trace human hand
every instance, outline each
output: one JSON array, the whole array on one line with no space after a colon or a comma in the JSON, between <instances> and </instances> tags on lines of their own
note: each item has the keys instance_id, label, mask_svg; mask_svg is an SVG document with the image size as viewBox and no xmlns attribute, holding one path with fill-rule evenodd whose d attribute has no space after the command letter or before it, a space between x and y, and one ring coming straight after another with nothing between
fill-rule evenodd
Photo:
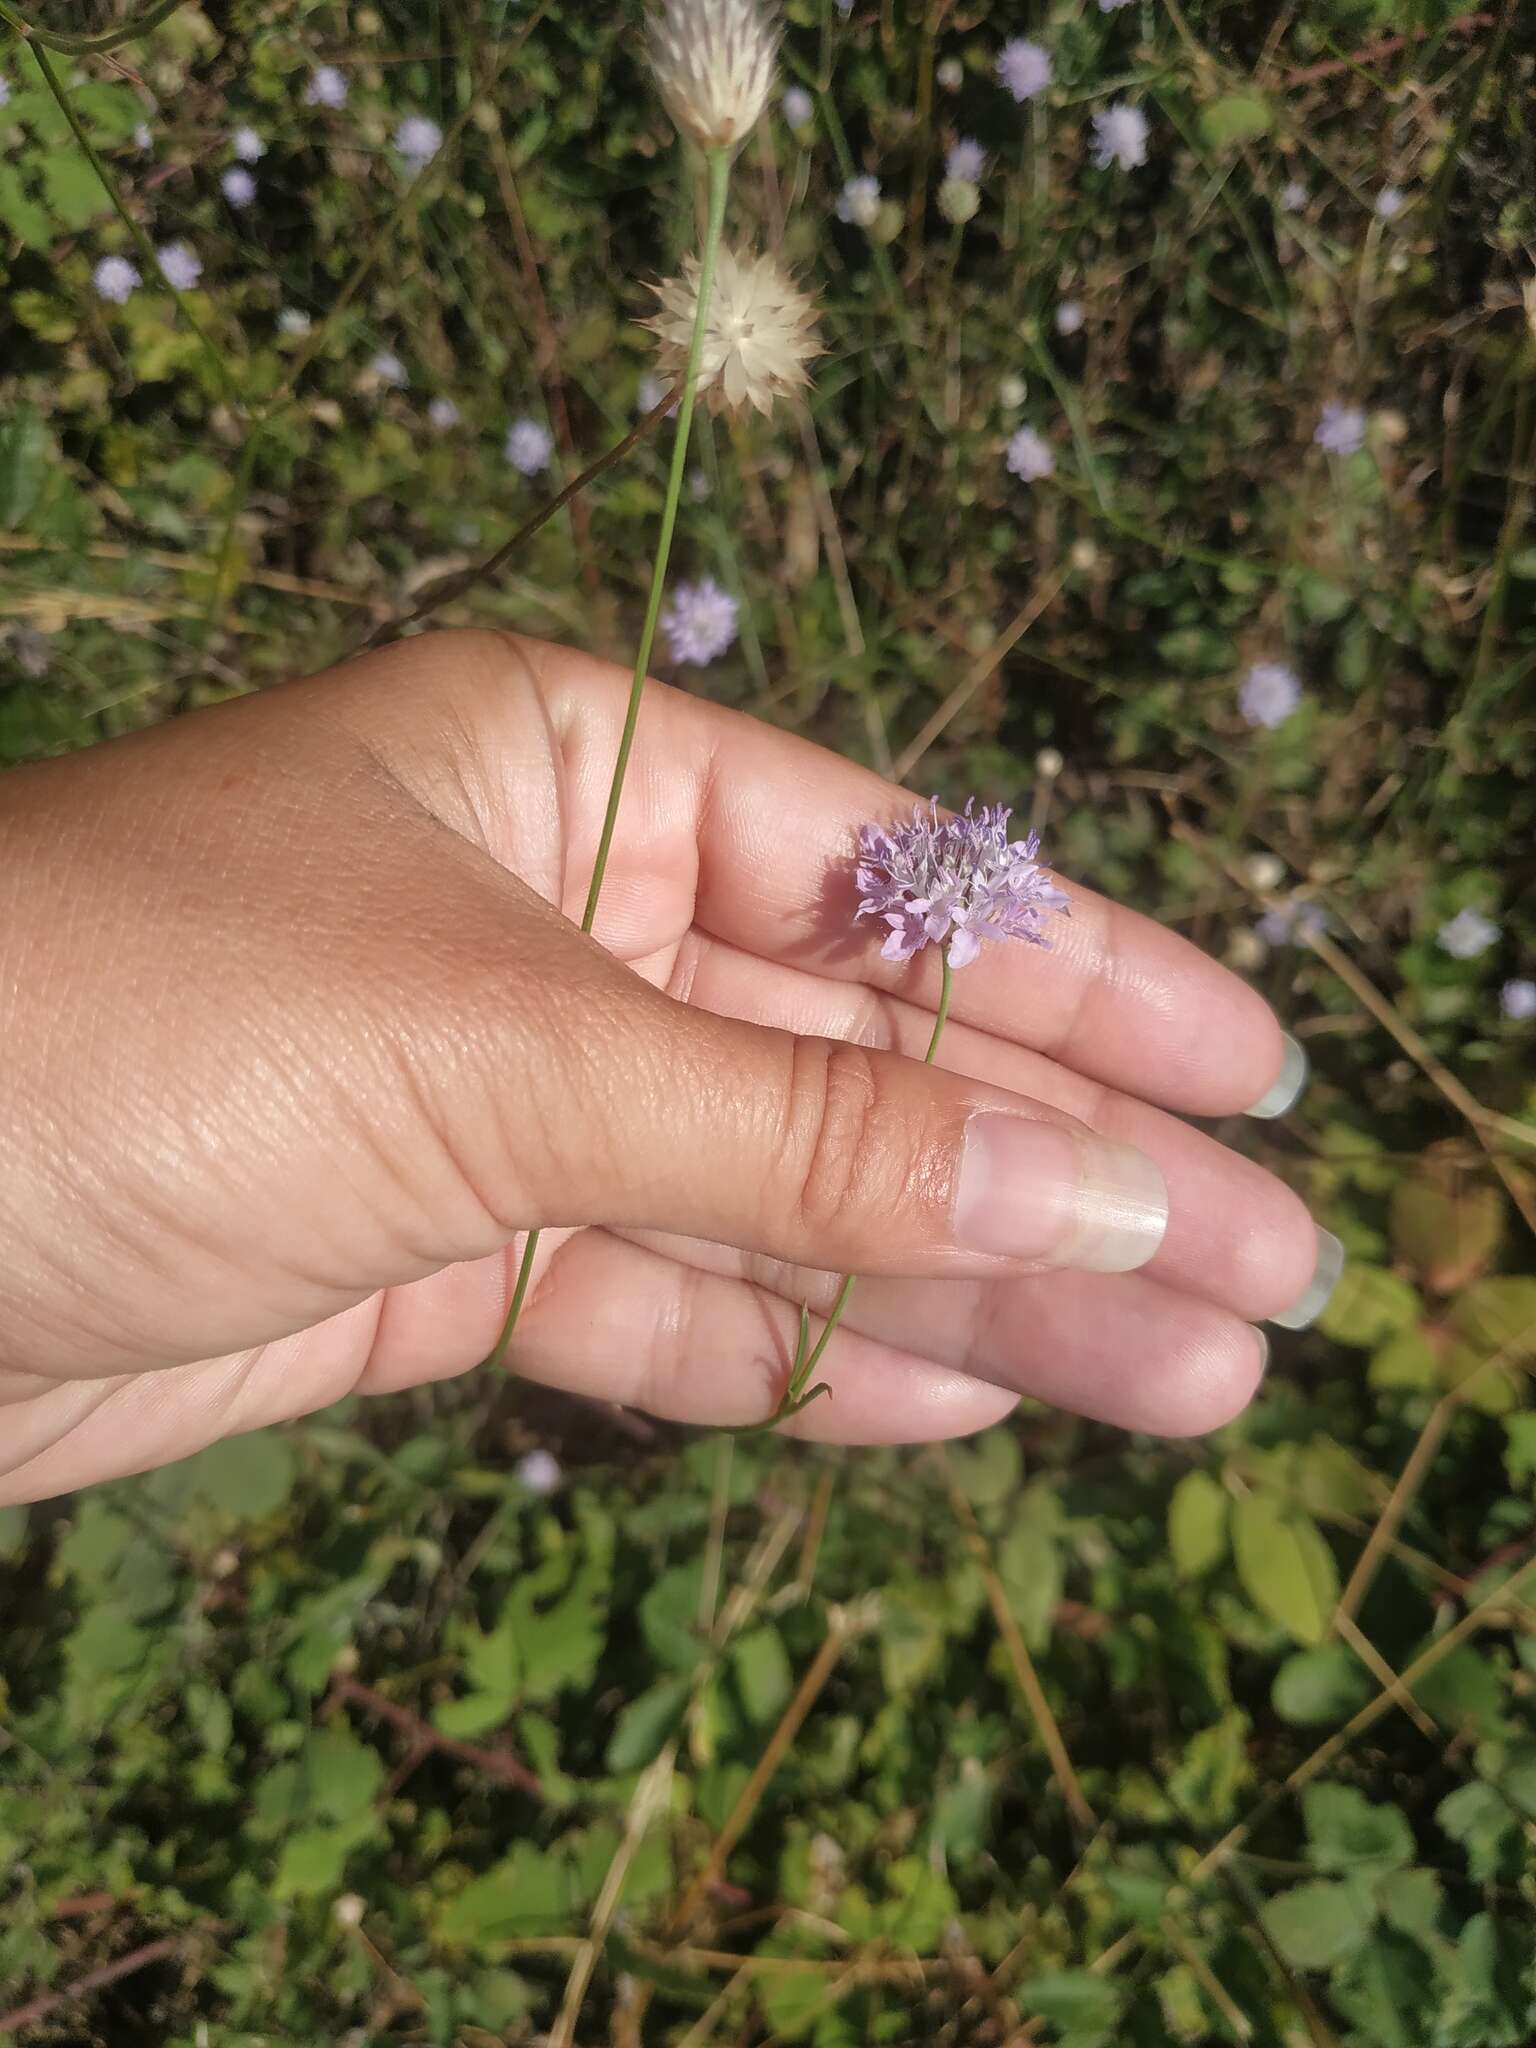
<instances>
[{"instance_id":1,"label":"human hand","mask_svg":"<svg viewBox=\"0 0 1536 2048\"><path fill-rule=\"evenodd\" d=\"M351 1391L385 1392L467 1370L494 1346L527 1228L546 1229L511 1358L524 1375L697 1423L744 1425L773 1413L792 1354L801 1300L825 1310L843 1270L867 1274L823 1368L835 1392L790 1425L806 1437L864 1442L939 1438L984 1427L1025 1392L1130 1427L1175 1434L1214 1427L1247 1402L1265 1361L1254 1319L1321 1304L1332 1256L1291 1191L1177 1116L1234 1114L1273 1094L1287 1058L1279 1025L1258 995L1172 934L1078 887L1050 950L993 946L960 974L936 1069L922 1067L940 976L932 951L902 966L851 920L856 827L905 815L912 799L800 739L657 685L648 690L593 942L579 932L628 680L582 654L490 633L426 636L330 673L0 779L0 860L10 894L0 945L0 1226L0 1503L41 1497L183 1456L215 1439L315 1410Z\"/></svg>"}]
</instances>

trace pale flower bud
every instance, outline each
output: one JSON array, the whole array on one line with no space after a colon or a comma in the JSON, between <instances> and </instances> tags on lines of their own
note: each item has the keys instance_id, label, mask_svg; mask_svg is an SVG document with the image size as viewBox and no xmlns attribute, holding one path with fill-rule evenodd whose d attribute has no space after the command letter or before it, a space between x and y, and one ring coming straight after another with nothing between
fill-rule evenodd
<instances>
[{"instance_id":1,"label":"pale flower bud","mask_svg":"<svg viewBox=\"0 0 1536 2048\"><path fill-rule=\"evenodd\" d=\"M750 132L764 111L774 82L778 33L761 0L660 0L649 18L649 58L662 99L679 129L705 148L735 148Z\"/></svg>"},{"instance_id":2,"label":"pale flower bud","mask_svg":"<svg viewBox=\"0 0 1536 2048\"><path fill-rule=\"evenodd\" d=\"M953 225L960 226L971 220L979 209L980 197L978 188L974 183L948 177L940 185L937 196L937 204L945 219Z\"/></svg>"}]
</instances>

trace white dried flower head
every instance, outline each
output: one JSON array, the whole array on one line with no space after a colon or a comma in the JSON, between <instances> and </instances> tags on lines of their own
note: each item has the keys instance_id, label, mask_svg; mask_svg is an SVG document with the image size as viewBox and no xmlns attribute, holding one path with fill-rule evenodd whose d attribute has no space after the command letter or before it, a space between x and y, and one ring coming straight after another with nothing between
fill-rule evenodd
<instances>
[{"instance_id":1,"label":"white dried flower head","mask_svg":"<svg viewBox=\"0 0 1536 2048\"><path fill-rule=\"evenodd\" d=\"M964 66L958 57L950 56L940 61L936 68L935 76L938 84L946 91L954 92L960 88L964 80Z\"/></svg>"},{"instance_id":2,"label":"white dried flower head","mask_svg":"<svg viewBox=\"0 0 1536 2048\"><path fill-rule=\"evenodd\" d=\"M659 0L649 21L649 58L663 102L679 129L705 148L734 148L748 135L764 111L774 81L778 31L762 0Z\"/></svg>"},{"instance_id":3,"label":"white dried flower head","mask_svg":"<svg viewBox=\"0 0 1536 2048\"><path fill-rule=\"evenodd\" d=\"M838 197L835 208L837 218L845 223L858 226L867 230L873 228L879 219L881 199L880 179L872 174L856 175L847 180Z\"/></svg>"},{"instance_id":4,"label":"white dried flower head","mask_svg":"<svg viewBox=\"0 0 1536 2048\"><path fill-rule=\"evenodd\" d=\"M998 397L1000 405L1005 409L1016 409L1024 403L1028 394L1028 388L1026 380L1016 373L1009 372L1000 379L998 387Z\"/></svg>"},{"instance_id":5,"label":"white dried flower head","mask_svg":"<svg viewBox=\"0 0 1536 2048\"><path fill-rule=\"evenodd\" d=\"M748 404L767 415L775 400L799 390L808 382L807 363L821 351L816 337L814 303L791 282L771 255L748 256L721 248L710 298L699 371L699 388L713 410L737 412ZM682 277L656 286L660 310L645 325L657 336L660 374L676 387L685 379L697 309L699 277L698 258L689 258Z\"/></svg>"}]
</instances>

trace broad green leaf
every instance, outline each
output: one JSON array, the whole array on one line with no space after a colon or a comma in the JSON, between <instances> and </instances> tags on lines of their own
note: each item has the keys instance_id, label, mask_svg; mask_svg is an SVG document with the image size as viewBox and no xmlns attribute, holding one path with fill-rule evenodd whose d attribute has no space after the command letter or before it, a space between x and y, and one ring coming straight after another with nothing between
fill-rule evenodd
<instances>
[{"instance_id":1,"label":"broad green leaf","mask_svg":"<svg viewBox=\"0 0 1536 2048\"><path fill-rule=\"evenodd\" d=\"M52 435L35 407L21 403L0 424L0 529L11 530L22 528L43 494L51 466L59 459Z\"/></svg>"},{"instance_id":2,"label":"broad green leaf","mask_svg":"<svg viewBox=\"0 0 1536 2048\"><path fill-rule=\"evenodd\" d=\"M1509 1801L1492 1785L1477 1780L1457 1788L1439 1803L1435 1816L1439 1826L1463 1847L1472 1879L1481 1884L1497 1880L1515 1848L1519 1817Z\"/></svg>"},{"instance_id":3,"label":"broad green leaf","mask_svg":"<svg viewBox=\"0 0 1536 2048\"><path fill-rule=\"evenodd\" d=\"M1415 1290L1399 1276L1381 1267L1354 1261L1347 1263L1332 1297L1318 1319L1317 1328L1336 1342L1360 1349L1375 1349L1389 1338L1412 1326L1422 1313Z\"/></svg>"},{"instance_id":4,"label":"broad green leaf","mask_svg":"<svg viewBox=\"0 0 1536 2048\"><path fill-rule=\"evenodd\" d=\"M521 1937L568 1933L582 1907L569 1857L559 1848L546 1852L529 1841L519 1840L504 1860L437 1908L434 1923L436 1937L449 1946L491 1950L505 1940Z\"/></svg>"},{"instance_id":5,"label":"broad green leaf","mask_svg":"<svg viewBox=\"0 0 1536 2048\"><path fill-rule=\"evenodd\" d=\"M437 1703L432 1712L432 1724L444 1735L459 1741L472 1740L505 1724L509 1716L512 1700L508 1694L474 1692L457 1699Z\"/></svg>"},{"instance_id":6,"label":"broad green leaf","mask_svg":"<svg viewBox=\"0 0 1536 2048\"><path fill-rule=\"evenodd\" d=\"M1316 1880L1300 1884L1266 1902L1261 1913L1264 1928L1288 1962L1304 1970L1326 1969L1354 1953L1369 1936L1374 1915L1355 1886L1335 1881Z\"/></svg>"},{"instance_id":7,"label":"broad green leaf","mask_svg":"<svg viewBox=\"0 0 1536 2048\"><path fill-rule=\"evenodd\" d=\"M1197 1468L1184 1475L1174 1490L1168 1510L1168 1540L1175 1567L1185 1577L1198 1577L1218 1564L1227 1555L1230 1498L1225 1489L1205 1471Z\"/></svg>"},{"instance_id":8,"label":"broad green leaf","mask_svg":"<svg viewBox=\"0 0 1536 2048\"><path fill-rule=\"evenodd\" d=\"M1412 1686L1415 1698L1448 1735L1471 1736L1476 1741L1497 1735L1506 1728L1513 1705L1503 1672L1493 1659L1472 1645L1464 1644L1450 1651Z\"/></svg>"},{"instance_id":9,"label":"broad green leaf","mask_svg":"<svg viewBox=\"0 0 1536 2048\"><path fill-rule=\"evenodd\" d=\"M1382 1915L1396 1930L1427 1943L1435 1936L1443 1903L1443 1894L1439 1877L1432 1869L1414 1868L1394 1872L1377 1886L1377 1899Z\"/></svg>"},{"instance_id":10,"label":"broad green leaf","mask_svg":"<svg viewBox=\"0 0 1536 2048\"><path fill-rule=\"evenodd\" d=\"M1536 1362L1536 1278L1508 1275L1480 1280L1464 1291L1453 1304L1447 1320L1455 1341L1442 1363L1446 1385L1459 1386L1477 1373L1478 1396L1473 1404L1499 1415L1515 1404L1513 1373ZM1490 1406L1483 1395L1490 1394L1494 1405Z\"/></svg>"},{"instance_id":11,"label":"broad green leaf","mask_svg":"<svg viewBox=\"0 0 1536 2048\"><path fill-rule=\"evenodd\" d=\"M1430 1293L1447 1294L1463 1288L1485 1270L1498 1250L1506 1228L1507 1204L1499 1189L1459 1177L1448 1186L1429 1171L1397 1184L1391 1200L1392 1243L1398 1259L1414 1267Z\"/></svg>"},{"instance_id":12,"label":"broad green leaf","mask_svg":"<svg viewBox=\"0 0 1536 2048\"><path fill-rule=\"evenodd\" d=\"M339 1889L347 1860L354 1849L379 1831L373 1815L361 1814L348 1821L302 1830L285 1841L273 1882L274 1896L279 1899L326 1894Z\"/></svg>"},{"instance_id":13,"label":"broad green leaf","mask_svg":"<svg viewBox=\"0 0 1536 2048\"><path fill-rule=\"evenodd\" d=\"M1373 1802L1354 1787L1328 1782L1310 1785L1304 1793L1302 1803L1312 1862L1323 1871L1341 1873L1357 1871L1383 1873L1401 1869L1412 1861L1415 1847L1412 1830L1402 1811L1394 1805Z\"/></svg>"},{"instance_id":14,"label":"broad green leaf","mask_svg":"<svg viewBox=\"0 0 1536 2048\"><path fill-rule=\"evenodd\" d=\"M10 1560L20 1556L26 1544L28 1523L28 1514L25 1506L0 1506L0 1560Z\"/></svg>"},{"instance_id":15,"label":"broad green leaf","mask_svg":"<svg viewBox=\"0 0 1536 2048\"><path fill-rule=\"evenodd\" d=\"M1223 1826L1234 1816L1240 1797L1253 1780L1253 1767L1248 1748L1250 1724L1247 1716L1235 1709L1225 1714L1222 1719L1192 1736L1168 1778L1168 1790L1181 1816L1205 1826Z\"/></svg>"},{"instance_id":16,"label":"broad green leaf","mask_svg":"<svg viewBox=\"0 0 1536 2048\"><path fill-rule=\"evenodd\" d=\"M309 1808L338 1822L349 1822L364 1811L370 1811L383 1786L384 1768L379 1753L344 1730L320 1729L310 1736L303 1758Z\"/></svg>"},{"instance_id":17,"label":"broad green leaf","mask_svg":"<svg viewBox=\"0 0 1536 2048\"><path fill-rule=\"evenodd\" d=\"M1332 1552L1311 1519L1295 1511L1287 1511L1263 1493L1249 1492L1235 1503L1232 1516L1234 1559L1243 1588L1257 1608L1303 1644L1320 1644L1324 1638L1340 1591Z\"/></svg>"},{"instance_id":18,"label":"broad green leaf","mask_svg":"<svg viewBox=\"0 0 1536 2048\"><path fill-rule=\"evenodd\" d=\"M733 1641L730 1654L742 1703L750 1720L760 1726L775 1720L793 1691L793 1672L778 1629L769 1623L749 1632Z\"/></svg>"},{"instance_id":19,"label":"broad green leaf","mask_svg":"<svg viewBox=\"0 0 1536 2048\"><path fill-rule=\"evenodd\" d=\"M1419 1328L1402 1331L1390 1338L1373 1353L1367 1375L1369 1385L1376 1390L1438 1390L1441 1383L1441 1368L1439 1356Z\"/></svg>"},{"instance_id":20,"label":"broad green leaf","mask_svg":"<svg viewBox=\"0 0 1536 2048\"><path fill-rule=\"evenodd\" d=\"M1016 1432L1005 1423L986 1431L972 1442L948 1446L947 1457L957 1484L973 1507L982 1508L1005 1505L1017 1497L1023 1485L1023 1460Z\"/></svg>"},{"instance_id":21,"label":"broad green leaf","mask_svg":"<svg viewBox=\"0 0 1536 2048\"><path fill-rule=\"evenodd\" d=\"M28 192L14 166L0 163L0 225L6 228L24 245L33 248L45 248L54 237L54 225L48 213ZM35 292L27 295L37 300L45 295ZM21 294L12 294L13 307L16 299Z\"/></svg>"},{"instance_id":22,"label":"broad green leaf","mask_svg":"<svg viewBox=\"0 0 1536 2048\"><path fill-rule=\"evenodd\" d=\"M1333 1642L1293 1653L1279 1668L1271 1691L1276 1712L1294 1724L1304 1726L1335 1726L1346 1720L1372 1697L1376 1687L1360 1662L1343 1644Z\"/></svg>"},{"instance_id":23,"label":"broad green leaf","mask_svg":"<svg viewBox=\"0 0 1536 2048\"><path fill-rule=\"evenodd\" d=\"M1077 2048L1090 2048L1090 2044L1108 2043L1115 2039L1125 1995L1120 1983L1084 1969L1046 1971L1020 1982L1014 1994L1022 2010L1051 2022Z\"/></svg>"},{"instance_id":24,"label":"broad green leaf","mask_svg":"<svg viewBox=\"0 0 1536 2048\"><path fill-rule=\"evenodd\" d=\"M41 167L44 197L48 208L67 229L79 230L98 217L111 211L111 204L100 181L86 159L77 152L53 151L44 156Z\"/></svg>"},{"instance_id":25,"label":"broad green leaf","mask_svg":"<svg viewBox=\"0 0 1536 2048\"><path fill-rule=\"evenodd\" d=\"M254 1520L273 1513L289 1498L297 1475L297 1460L287 1440L273 1430L264 1430L227 1439L197 1454L193 1460L195 1493L213 1508L237 1520Z\"/></svg>"},{"instance_id":26,"label":"broad green leaf","mask_svg":"<svg viewBox=\"0 0 1536 2048\"><path fill-rule=\"evenodd\" d=\"M1267 101L1257 93L1238 93L1226 95L1204 107L1199 114L1199 130L1208 145L1217 150L1237 147L1268 133L1272 122L1272 113Z\"/></svg>"},{"instance_id":27,"label":"broad green leaf","mask_svg":"<svg viewBox=\"0 0 1536 2048\"><path fill-rule=\"evenodd\" d=\"M619 1716L608 1745L605 1760L608 1771L621 1774L637 1770L651 1762L678 1727L693 1684L687 1676L660 1680L627 1704Z\"/></svg>"},{"instance_id":28,"label":"broad green leaf","mask_svg":"<svg viewBox=\"0 0 1536 2048\"><path fill-rule=\"evenodd\" d=\"M500 1623L512 1629L521 1666L521 1698L531 1703L543 1703L566 1689L586 1684L595 1670L603 1642L604 1601L608 1574L599 1564L589 1561L577 1571L565 1593L547 1607L538 1607L531 1580L515 1585Z\"/></svg>"}]
</instances>

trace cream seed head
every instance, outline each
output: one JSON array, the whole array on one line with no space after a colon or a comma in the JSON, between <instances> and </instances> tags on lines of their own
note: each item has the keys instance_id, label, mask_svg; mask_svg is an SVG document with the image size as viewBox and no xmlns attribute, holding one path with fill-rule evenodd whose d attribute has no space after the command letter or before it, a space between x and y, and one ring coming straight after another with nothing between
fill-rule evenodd
<instances>
[{"instance_id":1,"label":"cream seed head","mask_svg":"<svg viewBox=\"0 0 1536 2048\"><path fill-rule=\"evenodd\" d=\"M714 411L738 412L749 404L766 415L778 398L794 393L808 383L807 363L819 353L813 301L793 284L770 255L749 256L721 248L711 291L699 371L699 390ZM685 379L698 303L699 259L687 259L682 277L654 286L660 302L657 314L644 324L658 337L658 367L664 381L675 386Z\"/></svg>"},{"instance_id":2,"label":"cream seed head","mask_svg":"<svg viewBox=\"0 0 1536 2048\"><path fill-rule=\"evenodd\" d=\"M648 24L649 59L664 103L679 129L705 148L735 148L749 133L763 113L774 83L778 28L763 0L658 0Z\"/></svg>"}]
</instances>

